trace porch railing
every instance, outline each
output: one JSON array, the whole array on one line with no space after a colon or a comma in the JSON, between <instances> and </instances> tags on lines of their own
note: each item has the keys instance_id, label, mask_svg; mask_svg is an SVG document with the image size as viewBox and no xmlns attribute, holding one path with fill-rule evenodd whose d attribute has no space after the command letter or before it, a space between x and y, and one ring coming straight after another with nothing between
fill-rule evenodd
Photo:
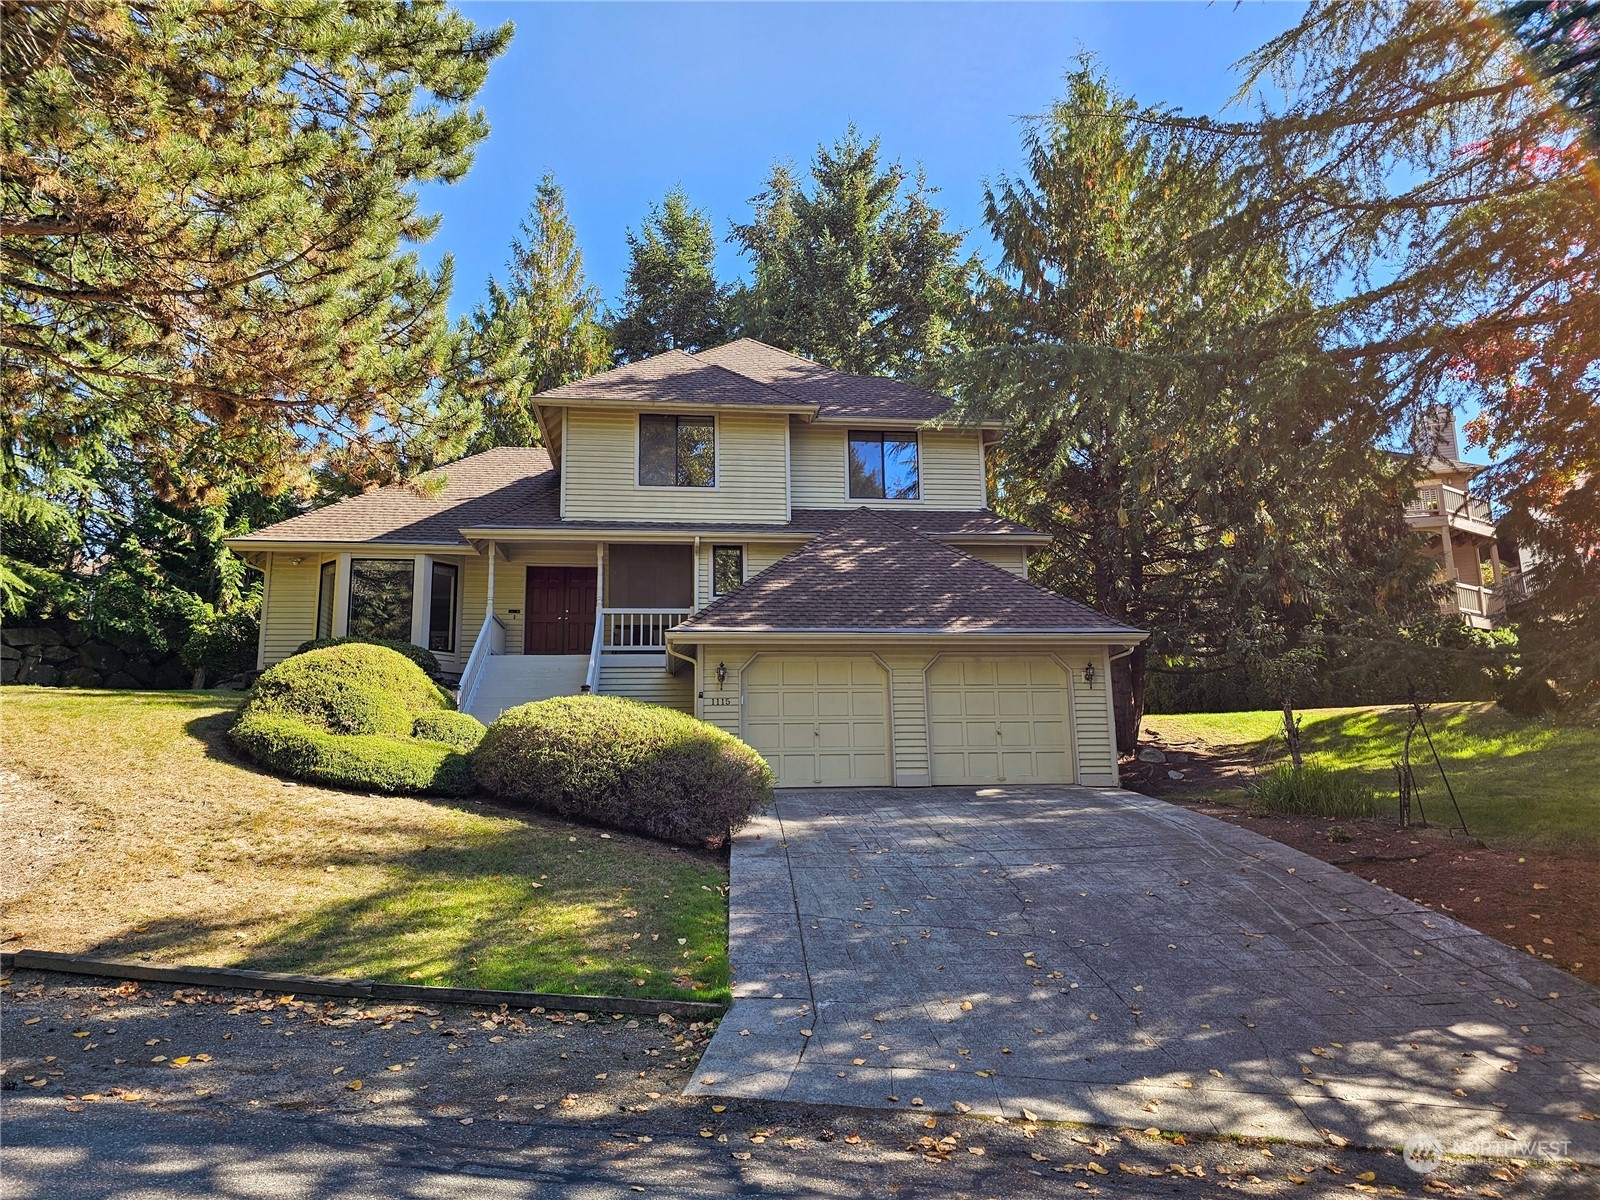
<instances>
[{"instance_id":1,"label":"porch railing","mask_svg":"<svg viewBox=\"0 0 1600 1200\"><path fill-rule=\"evenodd\" d=\"M640 609L606 609L601 610L602 651L606 653L660 653L665 651L665 632L688 618L691 610L658 608Z\"/></svg>"},{"instance_id":2,"label":"porch railing","mask_svg":"<svg viewBox=\"0 0 1600 1200\"><path fill-rule=\"evenodd\" d=\"M462 711L469 711L475 698L483 676L488 658L492 655L504 654L506 646L506 627L497 615L489 613L475 641L460 680L458 708Z\"/></svg>"},{"instance_id":3,"label":"porch railing","mask_svg":"<svg viewBox=\"0 0 1600 1200\"><path fill-rule=\"evenodd\" d=\"M1414 498L1407 503L1405 512L1411 516L1434 516L1447 515L1451 520L1464 519L1491 525L1494 523L1490 504L1461 490L1444 485L1433 484L1418 487Z\"/></svg>"},{"instance_id":4,"label":"porch railing","mask_svg":"<svg viewBox=\"0 0 1600 1200\"><path fill-rule=\"evenodd\" d=\"M603 609L597 611L588 664L582 691L589 694L598 694L603 642L604 618L605 614Z\"/></svg>"},{"instance_id":5,"label":"porch railing","mask_svg":"<svg viewBox=\"0 0 1600 1200\"><path fill-rule=\"evenodd\" d=\"M1475 585L1456 580L1454 584L1455 592L1454 597L1455 611L1464 614L1484 616L1492 616L1504 611L1505 603L1504 597L1499 589Z\"/></svg>"}]
</instances>

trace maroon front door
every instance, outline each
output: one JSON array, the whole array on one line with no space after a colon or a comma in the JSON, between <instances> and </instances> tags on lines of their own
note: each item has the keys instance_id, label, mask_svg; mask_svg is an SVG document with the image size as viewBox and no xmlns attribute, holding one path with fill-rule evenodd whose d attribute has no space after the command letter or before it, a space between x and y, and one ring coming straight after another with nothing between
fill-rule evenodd
<instances>
[{"instance_id":1,"label":"maroon front door","mask_svg":"<svg viewBox=\"0 0 1600 1200\"><path fill-rule=\"evenodd\" d=\"M529 567L527 571L524 646L525 654L570 654L587 653L591 645L595 617L597 576L595 568L563 567Z\"/></svg>"}]
</instances>

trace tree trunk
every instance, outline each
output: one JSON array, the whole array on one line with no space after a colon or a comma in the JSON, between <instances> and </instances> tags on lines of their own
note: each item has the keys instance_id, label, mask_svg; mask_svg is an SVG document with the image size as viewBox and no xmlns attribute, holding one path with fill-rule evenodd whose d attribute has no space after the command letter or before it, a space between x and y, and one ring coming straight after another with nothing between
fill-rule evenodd
<instances>
[{"instance_id":1,"label":"tree trunk","mask_svg":"<svg viewBox=\"0 0 1600 1200\"><path fill-rule=\"evenodd\" d=\"M1131 654L1112 663L1110 684L1112 688L1118 754L1131 754L1137 749L1145 704L1147 649L1141 642Z\"/></svg>"},{"instance_id":2,"label":"tree trunk","mask_svg":"<svg viewBox=\"0 0 1600 1200\"><path fill-rule=\"evenodd\" d=\"M1292 697L1286 694L1282 698L1282 718L1286 742L1293 768L1298 772L1303 766L1299 724L1295 714Z\"/></svg>"}]
</instances>

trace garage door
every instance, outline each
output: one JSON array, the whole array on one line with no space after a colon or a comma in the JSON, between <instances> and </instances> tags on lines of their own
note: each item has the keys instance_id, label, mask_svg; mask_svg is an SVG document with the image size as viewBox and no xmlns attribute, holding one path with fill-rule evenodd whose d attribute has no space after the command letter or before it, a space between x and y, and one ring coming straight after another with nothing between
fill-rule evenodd
<instances>
[{"instance_id":1,"label":"garage door","mask_svg":"<svg viewBox=\"0 0 1600 1200\"><path fill-rule=\"evenodd\" d=\"M744 673L745 739L772 765L779 786L885 786L890 782L886 673L870 658L761 656Z\"/></svg>"},{"instance_id":2,"label":"garage door","mask_svg":"<svg viewBox=\"0 0 1600 1200\"><path fill-rule=\"evenodd\" d=\"M927 670L933 782L937 784L1028 783L1072 783L1066 681L1062 668L1050 658L1020 657L940 657Z\"/></svg>"}]
</instances>

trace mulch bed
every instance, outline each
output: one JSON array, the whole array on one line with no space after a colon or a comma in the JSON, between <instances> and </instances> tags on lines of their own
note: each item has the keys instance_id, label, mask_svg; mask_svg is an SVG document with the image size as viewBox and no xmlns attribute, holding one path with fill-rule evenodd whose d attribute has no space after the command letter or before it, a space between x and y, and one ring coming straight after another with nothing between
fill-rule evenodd
<instances>
[{"instance_id":1,"label":"mulch bed","mask_svg":"<svg viewBox=\"0 0 1600 1200\"><path fill-rule=\"evenodd\" d=\"M1435 823L1401 828L1396 817L1345 819L1254 814L1241 796L1232 804L1216 797L1241 790L1250 762L1187 748L1178 763L1150 764L1124 759L1122 785L1260 833L1449 915L1474 929L1550 962L1591 983L1600 985L1600 866L1591 858L1530 847L1490 846L1438 824L1447 814L1429 812ZM1172 780L1170 772L1180 772L1185 778Z\"/></svg>"}]
</instances>

